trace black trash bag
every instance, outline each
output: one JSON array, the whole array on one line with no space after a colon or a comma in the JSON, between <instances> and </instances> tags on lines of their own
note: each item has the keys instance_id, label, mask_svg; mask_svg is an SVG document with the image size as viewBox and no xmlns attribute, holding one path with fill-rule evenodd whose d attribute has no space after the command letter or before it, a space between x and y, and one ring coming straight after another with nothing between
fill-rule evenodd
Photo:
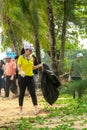
<instances>
[{"instance_id":1,"label":"black trash bag","mask_svg":"<svg viewBox=\"0 0 87 130\"><path fill-rule=\"evenodd\" d=\"M49 79L53 85L57 87L58 88L61 84L57 77L53 72L54 71L50 70L50 68L47 64L43 64L44 72L43 70L44 74L46 71L47 75L48 73Z\"/></svg>"},{"instance_id":2,"label":"black trash bag","mask_svg":"<svg viewBox=\"0 0 87 130\"><path fill-rule=\"evenodd\" d=\"M61 85L56 76L50 69L46 64L43 64L44 69L42 74L41 83L41 87L43 95L46 101L51 105L56 101L59 96L59 90L58 89L60 85Z\"/></svg>"},{"instance_id":3,"label":"black trash bag","mask_svg":"<svg viewBox=\"0 0 87 130\"><path fill-rule=\"evenodd\" d=\"M50 67L46 64L43 63L43 69L46 70L50 70Z\"/></svg>"}]
</instances>

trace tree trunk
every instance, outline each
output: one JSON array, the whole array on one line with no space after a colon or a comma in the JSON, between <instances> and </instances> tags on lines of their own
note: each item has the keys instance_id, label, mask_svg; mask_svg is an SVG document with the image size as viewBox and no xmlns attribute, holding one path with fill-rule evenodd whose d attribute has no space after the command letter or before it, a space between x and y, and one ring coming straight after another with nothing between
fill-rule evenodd
<instances>
[{"instance_id":1,"label":"tree trunk","mask_svg":"<svg viewBox=\"0 0 87 130\"><path fill-rule=\"evenodd\" d=\"M16 51L17 56L19 53L19 49L17 45L17 40L14 35L14 33L12 29L10 18L9 18L5 16L3 18L8 25L9 28L8 31L10 35L10 38L13 44L13 48L12 49L15 53Z\"/></svg>"},{"instance_id":2,"label":"tree trunk","mask_svg":"<svg viewBox=\"0 0 87 130\"><path fill-rule=\"evenodd\" d=\"M36 58L37 56L38 63L41 63L41 59L40 50L39 37L38 33L38 29L34 29L34 34L35 46ZM42 73L42 69L40 67L39 72L39 77L38 82L42 81L41 80Z\"/></svg>"},{"instance_id":3,"label":"tree trunk","mask_svg":"<svg viewBox=\"0 0 87 130\"><path fill-rule=\"evenodd\" d=\"M49 31L50 45L50 53L52 61L52 66L53 72L57 75L58 75L57 62L56 48L55 34L54 29L54 20L52 6L52 0L47 0L47 9L48 21Z\"/></svg>"},{"instance_id":4,"label":"tree trunk","mask_svg":"<svg viewBox=\"0 0 87 130\"><path fill-rule=\"evenodd\" d=\"M15 38L14 33L10 25L9 27L9 32L11 40L13 44L13 51L16 52L17 55L19 55L19 50L17 45L16 44L17 42Z\"/></svg>"},{"instance_id":5,"label":"tree trunk","mask_svg":"<svg viewBox=\"0 0 87 130\"><path fill-rule=\"evenodd\" d=\"M37 37L39 37L38 32L37 28L36 30L35 28L34 33L35 46L36 57L37 57L39 63L41 63L41 59L40 50L39 38Z\"/></svg>"},{"instance_id":6,"label":"tree trunk","mask_svg":"<svg viewBox=\"0 0 87 130\"><path fill-rule=\"evenodd\" d=\"M68 15L67 13L68 7L68 0L64 0L64 16L62 28L61 42L60 53L60 58L59 62L60 60L59 67L59 74L62 74L63 73L64 61L64 55L65 47L66 33L66 27Z\"/></svg>"}]
</instances>

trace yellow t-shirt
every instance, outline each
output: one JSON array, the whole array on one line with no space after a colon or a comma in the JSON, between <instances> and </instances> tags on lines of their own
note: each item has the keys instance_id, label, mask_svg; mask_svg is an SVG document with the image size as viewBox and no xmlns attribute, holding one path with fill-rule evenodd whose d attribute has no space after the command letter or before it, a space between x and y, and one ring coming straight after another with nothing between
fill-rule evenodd
<instances>
[{"instance_id":1,"label":"yellow t-shirt","mask_svg":"<svg viewBox=\"0 0 87 130\"><path fill-rule=\"evenodd\" d=\"M24 55L20 55L18 59L18 63L17 64L21 66L21 70L24 71L26 76L33 76L34 75L33 70L33 65L34 67L33 60L32 59L28 60L27 59L22 56ZM20 72L19 73L20 75Z\"/></svg>"}]
</instances>

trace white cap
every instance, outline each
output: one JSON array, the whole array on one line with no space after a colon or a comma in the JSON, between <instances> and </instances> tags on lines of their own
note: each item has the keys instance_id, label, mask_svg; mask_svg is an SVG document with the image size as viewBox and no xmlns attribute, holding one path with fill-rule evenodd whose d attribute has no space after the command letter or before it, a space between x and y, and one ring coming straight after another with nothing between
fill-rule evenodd
<instances>
[{"instance_id":1,"label":"white cap","mask_svg":"<svg viewBox=\"0 0 87 130\"><path fill-rule=\"evenodd\" d=\"M5 59L11 58L11 56L10 55L6 55Z\"/></svg>"},{"instance_id":2,"label":"white cap","mask_svg":"<svg viewBox=\"0 0 87 130\"><path fill-rule=\"evenodd\" d=\"M33 50L34 49L32 44L28 44L28 43L24 45L24 49L27 50L25 49Z\"/></svg>"},{"instance_id":3,"label":"white cap","mask_svg":"<svg viewBox=\"0 0 87 130\"><path fill-rule=\"evenodd\" d=\"M82 53L78 53L76 56L77 58L82 57L83 57L83 54Z\"/></svg>"}]
</instances>

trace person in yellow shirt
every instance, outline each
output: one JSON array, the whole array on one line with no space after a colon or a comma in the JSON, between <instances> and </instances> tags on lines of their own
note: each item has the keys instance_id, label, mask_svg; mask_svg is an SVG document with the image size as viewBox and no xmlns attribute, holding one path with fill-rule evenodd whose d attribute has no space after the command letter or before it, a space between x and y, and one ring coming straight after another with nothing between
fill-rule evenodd
<instances>
[{"instance_id":1,"label":"person in yellow shirt","mask_svg":"<svg viewBox=\"0 0 87 130\"><path fill-rule=\"evenodd\" d=\"M18 76L19 89L20 93L19 94L19 102L20 114L22 114L23 110L23 103L25 92L27 86L30 93L30 97L31 95L32 100L35 110L35 114L38 114L39 110L38 109L37 99L35 91L35 86L36 88L34 77L33 77L34 75L33 70L39 68L43 66L42 64L39 64L35 66L34 65L31 55L33 48L34 47L30 44L25 44L24 47L24 52L25 50L24 54L19 56L17 64L18 64L19 78Z\"/></svg>"}]
</instances>

